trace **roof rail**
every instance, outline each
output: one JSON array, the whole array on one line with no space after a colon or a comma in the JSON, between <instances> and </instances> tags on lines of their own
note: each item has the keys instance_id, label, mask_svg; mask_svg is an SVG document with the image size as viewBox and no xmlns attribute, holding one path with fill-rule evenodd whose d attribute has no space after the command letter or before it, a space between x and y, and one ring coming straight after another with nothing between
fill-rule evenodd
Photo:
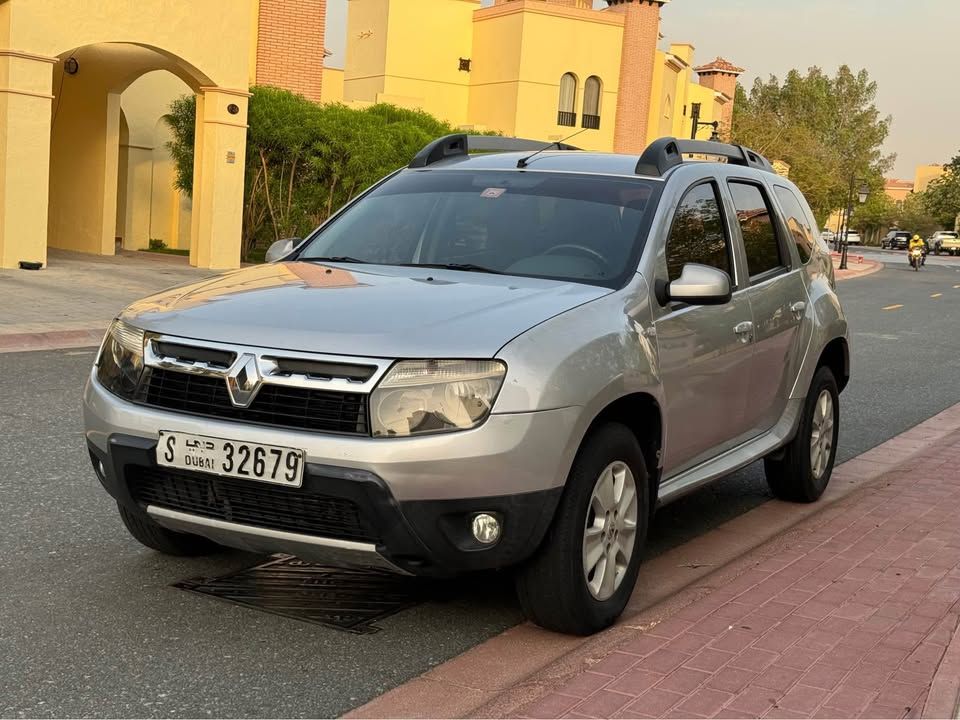
<instances>
[{"instance_id":1,"label":"roof rail","mask_svg":"<svg viewBox=\"0 0 960 720\"><path fill-rule=\"evenodd\" d=\"M419 151L409 164L408 168L422 168L447 158L467 155L470 151L483 152L539 151L549 149L555 146L559 150L579 151L579 148L563 143L542 141L491 135L478 135L452 134L440 138L432 142Z\"/></svg>"},{"instance_id":2,"label":"roof rail","mask_svg":"<svg viewBox=\"0 0 960 720\"><path fill-rule=\"evenodd\" d=\"M635 170L637 174L651 176L662 176L671 168L684 163L683 155L694 154L716 156L726 158L728 163L767 171L774 172L772 165L765 157L743 146L702 140L684 140L667 137L658 139L649 145L641 156Z\"/></svg>"}]
</instances>

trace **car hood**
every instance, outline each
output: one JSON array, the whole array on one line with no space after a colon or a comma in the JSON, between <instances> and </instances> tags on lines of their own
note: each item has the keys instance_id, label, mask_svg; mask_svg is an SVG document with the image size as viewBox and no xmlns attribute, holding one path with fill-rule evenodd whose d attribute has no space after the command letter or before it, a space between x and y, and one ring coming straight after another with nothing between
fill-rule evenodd
<instances>
[{"instance_id":1,"label":"car hood","mask_svg":"<svg viewBox=\"0 0 960 720\"><path fill-rule=\"evenodd\" d=\"M292 261L255 266L164 291L132 304L120 316L126 321L145 330L186 338L322 353L375 357L491 357L509 340L551 317L612 292L607 288L545 279L396 266L323 264Z\"/></svg>"}]
</instances>

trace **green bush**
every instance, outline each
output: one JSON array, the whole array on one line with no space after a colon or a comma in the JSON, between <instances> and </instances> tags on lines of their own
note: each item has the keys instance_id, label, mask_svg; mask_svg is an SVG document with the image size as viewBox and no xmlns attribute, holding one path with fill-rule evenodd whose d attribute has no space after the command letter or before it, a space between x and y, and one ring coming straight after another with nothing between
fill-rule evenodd
<instances>
[{"instance_id":1,"label":"green bush","mask_svg":"<svg viewBox=\"0 0 960 720\"><path fill-rule=\"evenodd\" d=\"M358 110L339 104L319 105L291 92L271 87L254 87L249 101L242 254L244 260L258 259L273 240L304 236L354 196L385 175L408 163L415 153L436 137L453 132L454 128L427 113L381 104ZM183 97L173 102L167 120L174 138L169 146L177 169L177 187L189 194L192 190L194 123L196 105L194 97Z\"/></svg>"},{"instance_id":2,"label":"green bush","mask_svg":"<svg viewBox=\"0 0 960 720\"><path fill-rule=\"evenodd\" d=\"M150 250L161 250L166 248L166 243L162 239L154 238L150 238L148 246Z\"/></svg>"}]
</instances>

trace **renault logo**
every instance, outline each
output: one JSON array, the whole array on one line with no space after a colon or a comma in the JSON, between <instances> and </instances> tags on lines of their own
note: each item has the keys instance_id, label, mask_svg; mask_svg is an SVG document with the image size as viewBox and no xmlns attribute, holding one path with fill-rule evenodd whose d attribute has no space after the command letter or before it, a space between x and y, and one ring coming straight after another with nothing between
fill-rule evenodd
<instances>
[{"instance_id":1,"label":"renault logo","mask_svg":"<svg viewBox=\"0 0 960 720\"><path fill-rule=\"evenodd\" d=\"M261 379L256 358L253 354L243 354L234 364L226 375L226 382L229 395L233 405L239 407L249 407L261 386Z\"/></svg>"}]
</instances>

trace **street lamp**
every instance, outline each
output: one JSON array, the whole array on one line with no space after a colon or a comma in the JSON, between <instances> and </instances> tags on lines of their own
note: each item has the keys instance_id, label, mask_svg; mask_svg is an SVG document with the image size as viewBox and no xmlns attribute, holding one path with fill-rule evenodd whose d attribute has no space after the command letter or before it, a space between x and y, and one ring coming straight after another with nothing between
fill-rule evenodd
<instances>
[{"instance_id":1,"label":"street lamp","mask_svg":"<svg viewBox=\"0 0 960 720\"><path fill-rule=\"evenodd\" d=\"M847 237L849 230L850 221L853 211L853 194L856 181L855 176L851 176L850 187L848 198L846 217L846 228L843 234L841 258L839 269L843 270L847 269L848 253L848 242ZM860 204L864 204L868 198L870 190L868 185L862 181L860 187L857 193L857 198Z\"/></svg>"},{"instance_id":2,"label":"street lamp","mask_svg":"<svg viewBox=\"0 0 960 720\"><path fill-rule=\"evenodd\" d=\"M691 139L697 139L697 135L701 127L711 127L712 129L710 140L716 142L720 140L719 131L719 121L708 122L700 120L701 114L701 103L693 103L691 107L691 119L692 123Z\"/></svg>"}]
</instances>

